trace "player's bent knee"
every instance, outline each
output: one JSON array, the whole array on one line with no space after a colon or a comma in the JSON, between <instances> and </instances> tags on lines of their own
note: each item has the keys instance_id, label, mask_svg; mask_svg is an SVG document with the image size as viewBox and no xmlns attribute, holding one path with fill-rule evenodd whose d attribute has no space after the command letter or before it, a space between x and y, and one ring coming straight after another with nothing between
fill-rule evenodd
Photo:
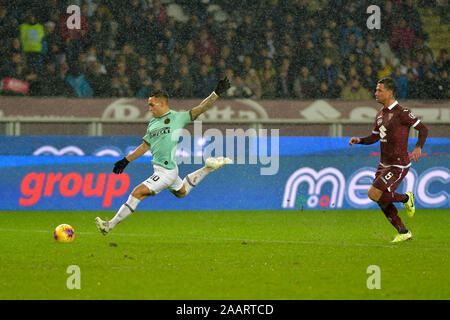
<instances>
[{"instance_id":1,"label":"player's bent knee","mask_svg":"<svg viewBox=\"0 0 450 320\"><path fill-rule=\"evenodd\" d=\"M154 192L153 192L146 187L146 186L141 184L135 188L134 189L131 194L134 197L140 200L141 200L149 196L155 195L154 194Z\"/></svg>"},{"instance_id":2,"label":"player's bent knee","mask_svg":"<svg viewBox=\"0 0 450 320\"><path fill-rule=\"evenodd\" d=\"M375 188L369 188L368 193L367 192L369 199L377 203L381 196L383 191L379 190Z\"/></svg>"}]
</instances>

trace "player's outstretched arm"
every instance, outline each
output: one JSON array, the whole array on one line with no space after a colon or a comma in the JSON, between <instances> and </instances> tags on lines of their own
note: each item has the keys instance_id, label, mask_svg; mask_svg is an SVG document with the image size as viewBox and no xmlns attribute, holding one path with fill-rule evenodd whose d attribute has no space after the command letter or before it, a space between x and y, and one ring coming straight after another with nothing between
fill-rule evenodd
<instances>
[{"instance_id":1,"label":"player's outstretched arm","mask_svg":"<svg viewBox=\"0 0 450 320\"><path fill-rule=\"evenodd\" d=\"M230 88L230 84L229 80L225 77L224 79L218 81L218 82L214 91L197 106L190 110L191 119L196 120L199 115L200 115L209 109L215 102L218 98Z\"/></svg>"},{"instance_id":2,"label":"player's outstretched arm","mask_svg":"<svg viewBox=\"0 0 450 320\"><path fill-rule=\"evenodd\" d=\"M117 174L118 174L122 173L125 168L128 164L130 162L135 160L144 154L149 150L150 145L146 142L145 141L131 153L127 156L118 161L114 164L113 172Z\"/></svg>"},{"instance_id":3,"label":"player's outstretched arm","mask_svg":"<svg viewBox=\"0 0 450 320\"><path fill-rule=\"evenodd\" d=\"M356 137L352 137L349 142L349 145L359 144L368 145L372 144L376 142L380 139L380 137L378 133L373 133L372 131L372 134L368 136L362 138Z\"/></svg>"}]
</instances>

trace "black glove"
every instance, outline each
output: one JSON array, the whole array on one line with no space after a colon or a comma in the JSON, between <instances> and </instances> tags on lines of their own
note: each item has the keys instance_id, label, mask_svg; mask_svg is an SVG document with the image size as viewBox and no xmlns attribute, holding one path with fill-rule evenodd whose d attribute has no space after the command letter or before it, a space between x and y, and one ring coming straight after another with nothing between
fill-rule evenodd
<instances>
[{"instance_id":1,"label":"black glove","mask_svg":"<svg viewBox=\"0 0 450 320\"><path fill-rule=\"evenodd\" d=\"M218 96L220 96L229 89L231 85L230 86L230 81L226 77L223 79L218 81L218 82L214 91Z\"/></svg>"},{"instance_id":2,"label":"black glove","mask_svg":"<svg viewBox=\"0 0 450 320\"><path fill-rule=\"evenodd\" d=\"M129 162L124 156L124 158L118 161L114 164L113 172L117 174L118 174L122 173L126 166L127 166Z\"/></svg>"}]
</instances>

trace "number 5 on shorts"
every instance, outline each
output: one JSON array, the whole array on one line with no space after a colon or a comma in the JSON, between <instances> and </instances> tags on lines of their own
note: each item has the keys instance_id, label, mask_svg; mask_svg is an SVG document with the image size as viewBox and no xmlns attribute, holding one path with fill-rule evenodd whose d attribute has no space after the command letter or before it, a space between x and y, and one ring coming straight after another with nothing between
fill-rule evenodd
<instances>
[{"instance_id":1,"label":"number 5 on shorts","mask_svg":"<svg viewBox=\"0 0 450 320\"><path fill-rule=\"evenodd\" d=\"M385 175L385 179L388 180L393 176L392 172L389 172Z\"/></svg>"}]
</instances>

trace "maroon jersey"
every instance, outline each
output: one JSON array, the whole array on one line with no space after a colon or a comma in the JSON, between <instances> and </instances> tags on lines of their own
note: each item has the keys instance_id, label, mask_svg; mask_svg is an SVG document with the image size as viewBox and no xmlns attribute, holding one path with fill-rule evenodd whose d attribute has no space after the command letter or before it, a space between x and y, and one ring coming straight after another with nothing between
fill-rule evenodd
<instances>
[{"instance_id":1,"label":"maroon jersey","mask_svg":"<svg viewBox=\"0 0 450 320\"><path fill-rule=\"evenodd\" d=\"M408 140L410 127L416 127L421 121L409 110L399 105L396 100L392 105L386 108L384 106L376 115L374 128L372 134L379 135L381 154L380 161L382 165L387 166L394 165L408 167L410 166L410 159L408 153Z\"/></svg>"}]
</instances>

